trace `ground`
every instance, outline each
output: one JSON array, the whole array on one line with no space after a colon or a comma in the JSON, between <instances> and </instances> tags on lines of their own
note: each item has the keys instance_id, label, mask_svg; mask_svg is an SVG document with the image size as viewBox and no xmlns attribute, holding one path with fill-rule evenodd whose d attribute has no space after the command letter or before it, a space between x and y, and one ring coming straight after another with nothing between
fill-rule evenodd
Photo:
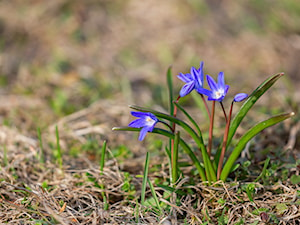
<instances>
[{"instance_id":1,"label":"ground","mask_svg":"<svg viewBox=\"0 0 300 225\"><path fill-rule=\"evenodd\" d=\"M274 1L190 1L168 0L139 1L135 0L122 1L90 0L82 1L60 0L46 1L32 0L28 1L13 0L0 2L0 158L0 222L12 224L159 224L281 224L299 224L300 218L299 168L300 148L299 134L300 74L299 64L300 48L300 5L296 0ZM286 73L256 104L238 131L237 138L244 133L247 128L264 119L283 112L295 112L294 117L264 131L251 142L239 161L240 167L231 175L227 183L220 183L210 187L201 182L190 165L182 169L185 176L177 186L177 193L165 196L169 173L168 162L164 149L168 141L156 135L148 135L144 142L138 142L136 133L111 131L113 127L127 125L132 119L128 105L139 105L166 112L168 108L168 94L166 76L167 69L171 66L174 80L174 96L177 96L183 83L175 77L181 72L188 73L191 66L199 67L199 61L204 61L205 72L215 77L224 70L226 83L230 84L229 97L239 92L250 93L269 76L282 72ZM153 184L162 208L158 209L153 202L153 195L148 185L146 191L146 206L140 204L141 188L146 152L150 153L149 181ZM208 128L208 123L191 96L179 100L204 128ZM107 143L105 164L102 172L99 162L102 157L101 150L105 140ZM257 180L268 157L270 162L262 176ZM216 125L222 127L221 115L217 114ZM185 163L189 163L187 158L181 153L180 160ZM216 137L220 136L221 129L216 132ZM223 103L229 105L229 99Z\"/></svg>"}]
</instances>

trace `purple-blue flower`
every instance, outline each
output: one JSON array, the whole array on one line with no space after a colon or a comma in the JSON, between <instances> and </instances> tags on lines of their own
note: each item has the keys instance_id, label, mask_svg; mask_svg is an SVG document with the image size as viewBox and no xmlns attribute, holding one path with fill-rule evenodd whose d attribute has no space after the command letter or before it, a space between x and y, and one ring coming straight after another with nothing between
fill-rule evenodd
<instances>
[{"instance_id":1,"label":"purple-blue flower","mask_svg":"<svg viewBox=\"0 0 300 225\"><path fill-rule=\"evenodd\" d=\"M139 118L133 121L128 125L129 127L138 128L142 128L140 131L139 140L142 141L145 137L147 133L148 132L152 132L157 122L159 122L159 121L156 116L151 113L147 112L137 112L131 111L131 115L132 115Z\"/></svg>"},{"instance_id":2,"label":"purple-blue flower","mask_svg":"<svg viewBox=\"0 0 300 225\"><path fill-rule=\"evenodd\" d=\"M180 92L180 97L183 97L190 93L192 90L196 89L196 90L203 87L203 76L204 78L203 71L203 62L200 62L200 66L199 69L194 68L196 67L191 67L190 72L185 74L181 73L177 76L179 79L186 83L181 89Z\"/></svg>"},{"instance_id":3,"label":"purple-blue flower","mask_svg":"<svg viewBox=\"0 0 300 225\"><path fill-rule=\"evenodd\" d=\"M209 86L211 90L208 90L203 88L199 88L197 89L198 93L208 96L208 100L218 101L220 102L223 100L227 93L229 88L229 85L226 85L224 79L224 72L220 72L218 76L218 83L216 83L212 77L208 75L207 76L207 81Z\"/></svg>"},{"instance_id":4,"label":"purple-blue flower","mask_svg":"<svg viewBox=\"0 0 300 225\"><path fill-rule=\"evenodd\" d=\"M248 94L244 93L238 93L240 94L236 94L233 101L235 102L239 102L245 100L248 96Z\"/></svg>"}]
</instances>

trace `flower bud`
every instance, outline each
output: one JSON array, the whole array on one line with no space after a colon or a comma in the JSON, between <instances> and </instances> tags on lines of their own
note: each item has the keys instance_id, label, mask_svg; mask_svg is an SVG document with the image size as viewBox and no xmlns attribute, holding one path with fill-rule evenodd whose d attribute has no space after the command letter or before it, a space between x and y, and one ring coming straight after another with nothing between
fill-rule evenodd
<instances>
[{"instance_id":1,"label":"flower bud","mask_svg":"<svg viewBox=\"0 0 300 225\"><path fill-rule=\"evenodd\" d=\"M235 102L239 102L245 100L248 96L248 94L244 93L240 93L236 95L235 94L234 101Z\"/></svg>"}]
</instances>

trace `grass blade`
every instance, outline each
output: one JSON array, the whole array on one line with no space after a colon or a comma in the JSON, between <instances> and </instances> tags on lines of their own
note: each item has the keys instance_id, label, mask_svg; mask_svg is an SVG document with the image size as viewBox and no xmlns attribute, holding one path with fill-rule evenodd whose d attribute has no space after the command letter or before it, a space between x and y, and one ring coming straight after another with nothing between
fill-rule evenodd
<instances>
[{"instance_id":1,"label":"grass blade","mask_svg":"<svg viewBox=\"0 0 300 225\"><path fill-rule=\"evenodd\" d=\"M145 164L143 178L141 193L141 204L144 205L145 199L146 186L148 177L149 160L149 153L148 151L146 155Z\"/></svg>"},{"instance_id":2,"label":"grass blade","mask_svg":"<svg viewBox=\"0 0 300 225\"><path fill-rule=\"evenodd\" d=\"M255 180L254 182L258 182L258 180L265 176L267 168L269 164L270 160L270 158L267 158L265 161L262 172L261 173Z\"/></svg>"},{"instance_id":3,"label":"grass blade","mask_svg":"<svg viewBox=\"0 0 300 225\"><path fill-rule=\"evenodd\" d=\"M178 149L180 137L180 133L181 132L177 131L174 138L173 155L171 156L172 178L171 183L174 184L175 184L178 178Z\"/></svg>"},{"instance_id":4,"label":"grass blade","mask_svg":"<svg viewBox=\"0 0 300 225\"><path fill-rule=\"evenodd\" d=\"M55 125L56 133L56 137L57 149L56 149L57 151L56 158L60 167L60 169L62 169L62 165L63 163L62 159L62 155L60 146L59 135L58 127L56 126Z\"/></svg>"},{"instance_id":5,"label":"grass blade","mask_svg":"<svg viewBox=\"0 0 300 225\"><path fill-rule=\"evenodd\" d=\"M226 162L221 174L220 179L224 181L226 180L230 172L232 167L242 151L246 145L253 137L266 128L276 124L280 122L293 116L296 113L291 113L283 114L276 116L273 117L259 123L253 127L243 135L234 149Z\"/></svg>"},{"instance_id":6,"label":"grass blade","mask_svg":"<svg viewBox=\"0 0 300 225\"><path fill-rule=\"evenodd\" d=\"M102 150L101 148L101 153L100 168L100 172L102 176L103 174L103 170L105 162L105 155L107 143L106 139L103 143Z\"/></svg>"},{"instance_id":7,"label":"grass blade","mask_svg":"<svg viewBox=\"0 0 300 225\"><path fill-rule=\"evenodd\" d=\"M160 215L164 214L163 213L161 206L160 206L158 198L155 191L154 187L149 178L147 178L148 183L153 197L156 205L159 210Z\"/></svg>"},{"instance_id":8,"label":"grass blade","mask_svg":"<svg viewBox=\"0 0 300 225\"><path fill-rule=\"evenodd\" d=\"M103 143L103 145L101 151L100 169L100 175L103 175L103 171L105 162L105 155L107 143L106 140ZM104 191L102 192L101 193L103 199L104 205L104 210L108 210L109 208L108 202L107 200L107 196L106 196ZM100 186L103 191L104 189L104 184L102 183L101 182Z\"/></svg>"}]
</instances>

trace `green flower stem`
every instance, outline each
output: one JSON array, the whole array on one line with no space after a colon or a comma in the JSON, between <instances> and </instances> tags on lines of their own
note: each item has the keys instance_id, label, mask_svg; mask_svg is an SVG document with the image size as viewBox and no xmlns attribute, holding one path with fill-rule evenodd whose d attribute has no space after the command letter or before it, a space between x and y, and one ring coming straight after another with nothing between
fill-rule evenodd
<instances>
[{"instance_id":1,"label":"green flower stem","mask_svg":"<svg viewBox=\"0 0 300 225\"><path fill-rule=\"evenodd\" d=\"M228 134L231 120L233 105L234 102L232 102L231 105L228 119L226 125L225 131L224 134L222 147L221 154L219 160L217 172L217 180L221 179L220 178L221 173L224 159L225 154L227 145ZM225 109L224 111L224 112L226 116Z\"/></svg>"},{"instance_id":2,"label":"green flower stem","mask_svg":"<svg viewBox=\"0 0 300 225\"><path fill-rule=\"evenodd\" d=\"M215 107L215 101L212 101L212 106L210 120L209 133L209 137L207 151L210 158L211 155L212 146L213 130L214 121Z\"/></svg>"},{"instance_id":3,"label":"green flower stem","mask_svg":"<svg viewBox=\"0 0 300 225\"><path fill-rule=\"evenodd\" d=\"M259 123L246 132L241 138L229 157L226 163L225 164L220 176L220 180L226 181L227 178L234 164L242 151L246 145L253 137L266 128L276 124L282 121L291 117L295 114L293 111L292 113L280 114L282 115L275 116L268 119Z\"/></svg>"}]
</instances>

